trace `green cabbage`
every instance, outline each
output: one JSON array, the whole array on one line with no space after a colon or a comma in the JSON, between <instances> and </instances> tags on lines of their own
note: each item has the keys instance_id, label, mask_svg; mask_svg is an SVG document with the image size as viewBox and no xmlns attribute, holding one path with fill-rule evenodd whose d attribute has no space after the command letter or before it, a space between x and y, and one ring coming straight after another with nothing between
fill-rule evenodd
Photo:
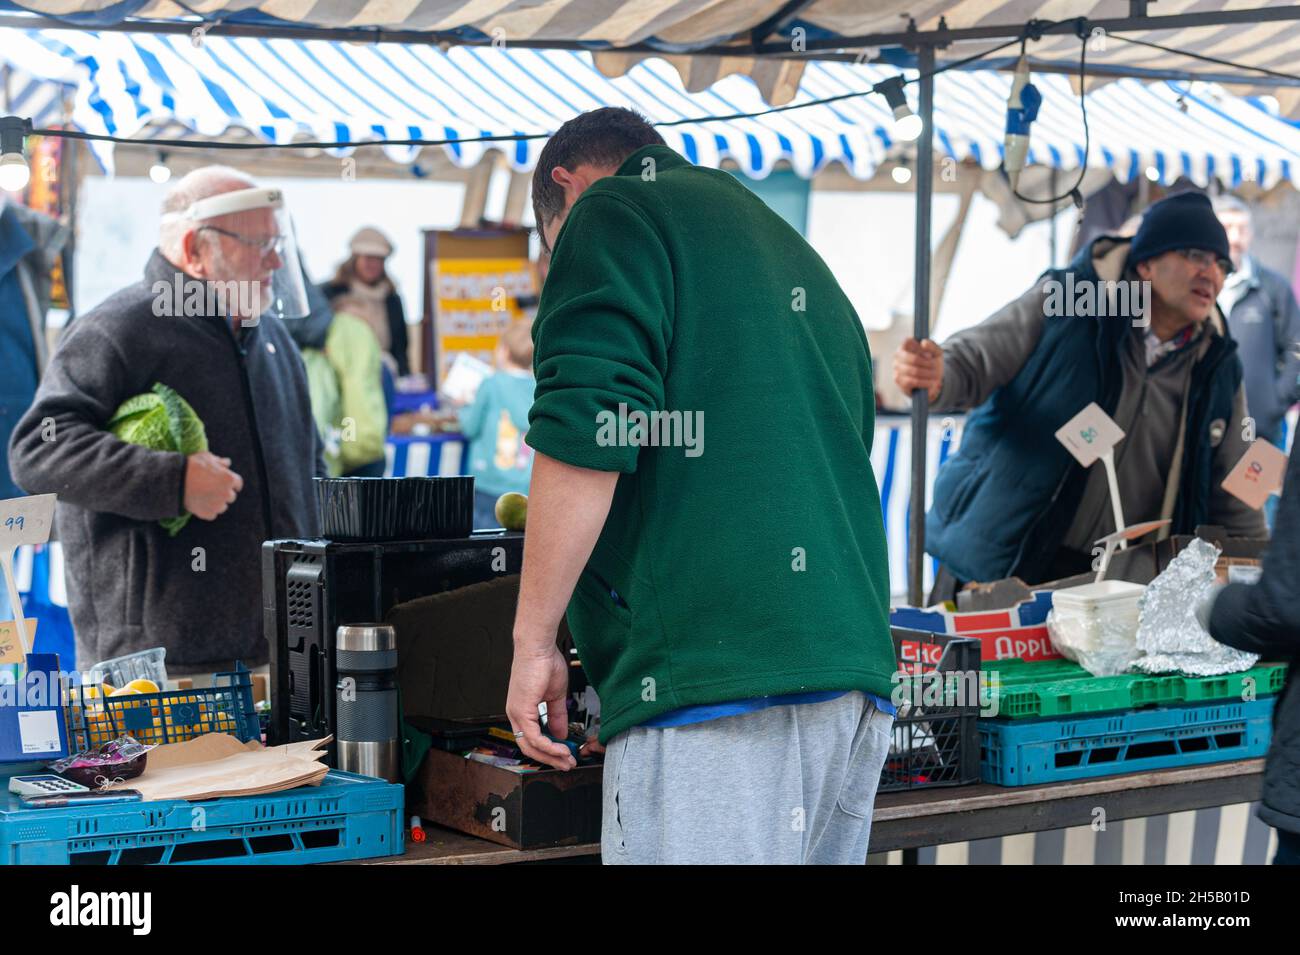
<instances>
[{"instance_id":1,"label":"green cabbage","mask_svg":"<svg viewBox=\"0 0 1300 955\"><path fill-rule=\"evenodd\" d=\"M108 423L108 430L122 441L159 451L178 452L187 456L209 450L204 425L192 408L176 391L160 383L155 383L150 392L134 396L121 404ZM176 517L159 521L173 538L188 522L191 516L188 512Z\"/></svg>"}]
</instances>

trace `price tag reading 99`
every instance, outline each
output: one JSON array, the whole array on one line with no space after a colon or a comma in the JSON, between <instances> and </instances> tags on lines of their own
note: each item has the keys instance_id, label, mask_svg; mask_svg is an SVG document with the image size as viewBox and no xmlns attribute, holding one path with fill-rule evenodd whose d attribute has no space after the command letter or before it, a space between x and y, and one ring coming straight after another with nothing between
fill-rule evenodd
<instances>
[{"instance_id":1,"label":"price tag reading 99","mask_svg":"<svg viewBox=\"0 0 1300 955\"><path fill-rule=\"evenodd\" d=\"M46 494L11 499L0 501L0 550L12 551L20 545L45 543L49 539L56 495Z\"/></svg>"},{"instance_id":2,"label":"price tag reading 99","mask_svg":"<svg viewBox=\"0 0 1300 955\"><path fill-rule=\"evenodd\" d=\"M16 584L13 565L15 552L19 546L47 543L50 535L56 495L44 494L0 501L0 568L3 572L3 583L10 607L22 608ZM21 654L25 655L31 648L31 635L20 612L16 609L16 622Z\"/></svg>"}]
</instances>

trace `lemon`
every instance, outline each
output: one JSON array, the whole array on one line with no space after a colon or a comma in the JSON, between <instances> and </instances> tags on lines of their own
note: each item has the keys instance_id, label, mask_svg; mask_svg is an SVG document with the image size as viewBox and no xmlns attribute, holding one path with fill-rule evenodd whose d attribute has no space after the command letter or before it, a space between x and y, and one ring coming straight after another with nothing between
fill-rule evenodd
<instances>
[{"instance_id":1,"label":"lemon","mask_svg":"<svg viewBox=\"0 0 1300 955\"><path fill-rule=\"evenodd\" d=\"M138 678L131 681L111 695L118 695L135 693L144 694L155 694L160 692L158 685L151 680L143 678Z\"/></svg>"},{"instance_id":2,"label":"lemon","mask_svg":"<svg viewBox=\"0 0 1300 955\"><path fill-rule=\"evenodd\" d=\"M515 492L509 492L500 496L496 503L494 511L496 518L505 529L515 531L521 531L525 528L528 499L526 495Z\"/></svg>"},{"instance_id":3,"label":"lemon","mask_svg":"<svg viewBox=\"0 0 1300 955\"><path fill-rule=\"evenodd\" d=\"M103 696L110 696L117 691L114 687L106 682L102 682L97 685L87 685L83 687L82 692L83 699L97 699Z\"/></svg>"}]
</instances>

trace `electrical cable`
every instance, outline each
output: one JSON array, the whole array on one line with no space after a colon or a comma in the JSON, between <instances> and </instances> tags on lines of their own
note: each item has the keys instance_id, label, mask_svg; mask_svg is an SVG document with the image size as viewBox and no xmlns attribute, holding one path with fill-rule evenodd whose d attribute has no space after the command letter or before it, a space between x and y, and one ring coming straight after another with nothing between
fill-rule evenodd
<instances>
[{"instance_id":1,"label":"electrical cable","mask_svg":"<svg viewBox=\"0 0 1300 955\"><path fill-rule=\"evenodd\" d=\"M1013 188L1013 194L1022 201L1031 204L1054 205L1066 199L1071 199L1077 208L1082 211L1084 205L1081 189L1087 170L1087 159L1090 148L1090 128L1087 114L1086 93L1086 55L1088 38L1084 27L1080 26L1079 98L1084 137L1083 154L1080 162L1079 175L1075 182L1067 191L1051 198L1037 199L1023 195L1018 188Z\"/></svg>"},{"instance_id":2,"label":"electrical cable","mask_svg":"<svg viewBox=\"0 0 1300 955\"><path fill-rule=\"evenodd\" d=\"M1173 55L1182 56L1217 65L1229 67L1235 69L1256 72L1271 77L1286 80L1296 84L1300 84L1300 75L1281 72L1264 67L1254 66L1184 50L1180 50L1157 43L1115 34L1113 38L1128 43L1142 46L1162 51Z\"/></svg>"},{"instance_id":3,"label":"electrical cable","mask_svg":"<svg viewBox=\"0 0 1300 955\"><path fill-rule=\"evenodd\" d=\"M161 138L134 138L64 129L34 129L30 135L58 137L136 146L174 146L179 148L248 150L267 149L337 149L376 146L438 146L493 142L525 141L549 138L553 133L487 135L467 138L427 139L374 139L327 142L319 141L303 141L281 144L256 142L202 141ZM655 127L663 128L684 125L755 118L880 93L882 84L889 81L882 81L870 88L757 111L726 114L713 114L650 123ZM983 59L1021 41L1017 38L980 52L946 64L927 73L901 81L906 85Z\"/></svg>"}]
</instances>

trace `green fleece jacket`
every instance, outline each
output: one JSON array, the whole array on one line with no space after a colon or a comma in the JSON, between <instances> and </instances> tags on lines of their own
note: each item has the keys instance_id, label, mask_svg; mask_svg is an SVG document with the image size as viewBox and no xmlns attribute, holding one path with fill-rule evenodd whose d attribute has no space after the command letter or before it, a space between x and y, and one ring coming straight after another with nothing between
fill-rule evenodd
<instances>
[{"instance_id":1,"label":"green fleece jacket","mask_svg":"<svg viewBox=\"0 0 1300 955\"><path fill-rule=\"evenodd\" d=\"M601 740L678 707L778 694L858 689L889 698L895 665L888 626L889 580L881 507L870 463L875 397L867 342L857 315L825 264L799 234L729 174L694 166L667 147L649 145L630 156L615 175L595 182L574 205L558 236L534 327L536 390L526 442L539 452L577 467L621 472L608 519L568 606L567 617L585 668L602 699Z\"/></svg>"},{"instance_id":2,"label":"green fleece jacket","mask_svg":"<svg viewBox=\"0 0 1300 955\"><path fill-rule=\"evenodd\" d=\"M334 314L323 349L300 348L306 369L313 416L325 443L325 458L330 475L335 477L383 458L388 419L380 371L381 353L373 332L361 319L342 312Z\"/></svg>"}]
</instances>

